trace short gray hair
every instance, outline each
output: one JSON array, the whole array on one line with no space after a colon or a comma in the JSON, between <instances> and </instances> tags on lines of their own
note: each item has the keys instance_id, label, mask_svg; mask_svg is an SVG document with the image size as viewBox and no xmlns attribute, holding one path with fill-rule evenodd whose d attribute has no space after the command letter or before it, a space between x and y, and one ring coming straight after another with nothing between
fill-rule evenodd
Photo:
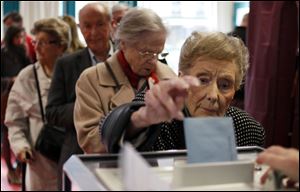
<instances>
[{"instance_id":1,"label":"short gray hair","mask_svg":"<svg viewBox=\"0 0 300 192\"><path fill-rule=\"evenodd\" d=\"M200 57L204 57L210 59L230 61L234 62L237 66L239 71L236 75L236 80L235 85L236 91L240 87L249 66L249 55L248 50L244 44L240 39L235 37L229 36L221 32L193 32L186 40L183 45L181 49L179 65L179 70L186 74L190 68L193 62Z\"/></svg>"},{"instance_id":2,"label":"short gray hair","mask_svg":"<svg viewBox=\"0 0 300 192\"><path fill-rule=\"evenodd\" d=\"M111 9L111 14L112 16L114 12L125 10L129 10L129 6L125 5L127 4L122 3L118 3L114 5L113 6Z\"/></svg>"},{"instance_id":3,"label":"short gray hair","mask_svg":"<svg viewBox=\"0 0 300 192\"><path fill-rule=\"evenodd\" d=\"M62 20L58 18L44 18L46 19L41 19L35 22L33 27L31 31L31 33L35 35L36 34L40 32L44 32L48 34L53 38L61 45L65 47L65 50L67 50L69 46L71 37L70 32L70 28L68 24Z\"/></svg>"},{"instance_id":4,"label":"short gray hair","mask_svg":"<svg viewBox=\"0 0 300 192\"><path fill-rule=\"evenodd\" d=\"M132 8L127 12L121 20L119 27L118 27L116 36L118 40L122 40L131 43L136 43L140 41L144 38L144 33L147 32L160 32L168 34L167 33L167 29L163 23L161 18L153 11L149 9L141 8Z\"/></svg>"}]
</instances>

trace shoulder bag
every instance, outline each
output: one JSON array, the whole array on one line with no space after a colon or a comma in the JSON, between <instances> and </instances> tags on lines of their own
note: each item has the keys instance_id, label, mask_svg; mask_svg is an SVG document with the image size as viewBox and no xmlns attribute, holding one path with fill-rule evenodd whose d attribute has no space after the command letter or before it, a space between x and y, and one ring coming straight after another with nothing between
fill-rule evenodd
<instances>
[{"instance_id":1,"label":"shoulder bag","mask_svg":"<svg viewBox=\"0 0 300 192\"><path fill-rule=\"evenodd\" d=\"M36 82L36 86L38 95L39 102L41 114L43 122L43 126L38 136L37 140L35 144L35 149L42 154L42 155L51 160L57 162L59 161L61 151L65 136L65 128L52 125L49 124L46 120L42 102L40 89L39 82L36 69L35 70L35 65L33 65L33 69Z\"/></svg>"}]
</instances>

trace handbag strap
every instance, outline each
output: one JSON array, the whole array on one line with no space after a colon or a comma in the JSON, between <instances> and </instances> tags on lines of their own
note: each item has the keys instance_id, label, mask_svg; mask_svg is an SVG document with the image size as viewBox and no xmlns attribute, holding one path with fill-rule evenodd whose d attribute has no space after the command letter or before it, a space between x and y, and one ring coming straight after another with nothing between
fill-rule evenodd
<instances>
[{"instance_id":1,"label":"handbag strap","mask_svg":"<svg viewBox=\"0 0 300 192\"><path fill-rule=\"evenodd\" d=\"M105 62L104 62L107 69L113 79L116 84L117 88L117 91L119 91L121 86L120 85L117 79L110 66L106 60Z\"/></svg>"},{"instance_id":2,"label":"handbag strap","mask_svg":"<svg viewBox=\"0 0 300 192\"><path fill-rule=\"evenodd\" d=\"M149 85L147 80L145 80L143 84L139 89L139 91L138 89L136 95L143 92L144 91L148 89L149 89Z\"/></svg>"},{"instance_id":3,"label":"handbag strap","mask_svg":"<svg viewBox=\"0 0 300 192\"><path fill-rule=\"evenodd\" d=\"M34 63L33 65L33 70L35 79L36 85L38 96L39 103L40 107L41 114L43 122L45 123L46 119L45 121L45 116L44 112L43 107L41 96L40 88L39 83L38 76Z\"/></svg>"}]
</instances>

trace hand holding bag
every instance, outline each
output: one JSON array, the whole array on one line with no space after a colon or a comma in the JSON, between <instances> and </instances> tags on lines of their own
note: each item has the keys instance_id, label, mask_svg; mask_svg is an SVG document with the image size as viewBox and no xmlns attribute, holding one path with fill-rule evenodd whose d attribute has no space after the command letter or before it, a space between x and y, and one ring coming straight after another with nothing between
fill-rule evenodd
<instances>
[{"instance_id":1,"label":"hand holding bag","mask_svg":"<svg viewBox=\"0 0 300 192\"><path fill-rule=\"evenodd\" d=\"M137 111L140 107L144 106L144 102L139 102L139 100L134 99L134 102L126 103L115 108L103 119L100 122L99 127L101 135L102 140L105 145L108 152L111 153L118 153L120 149L120 141L122 136L126 131L130 124L130 119L133 112ZM143 135L143 142L136 146L139 151L148 151L157 139L161 128L154 125L140 132L140 133L145 132L147 133ZM116 93L120 88L121 86L108 63L105 61L105 65L112 78L115 82L116 86ZM136 94L136 98L144 97L145 90L149 88L146 80ZM124 139L133 143L134 143L134 138L127 138L125 135ZM139 137L141 134L137 134L135 138Z\"/></svg>"},{"instance_id":2,"label":"hand holding bag","mask_svg":"<svg viewBox=\"0 0 300 192\"><path fill-rule=\"evenodd\" d=\"M42 119L44 124L39 134L35 145L35 149L41 153L41 154L47 158L56 162L60 161L59 160L61 151L65 136L65 128L54 126L49 124L46 120L42 102L40 89L39 84L39 82L36 69L35 70L35 65L33 65L34 74L36 82L36 84L38 95L40 108Z\"/></svg>"}]
</instances>

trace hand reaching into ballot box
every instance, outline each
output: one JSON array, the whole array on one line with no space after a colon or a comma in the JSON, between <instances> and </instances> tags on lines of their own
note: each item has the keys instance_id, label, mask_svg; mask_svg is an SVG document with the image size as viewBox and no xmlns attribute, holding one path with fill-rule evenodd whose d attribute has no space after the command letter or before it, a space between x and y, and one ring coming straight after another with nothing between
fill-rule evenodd
<instances>
[{"instance_id":1,"label":"hand reaching into ballot box","mask_svg":"<svg viewBox=\"0 0 300 192\"><path fill-rule=\"evenodd\" d=\"M172 119L183 120L184 116L182 112L184 105L185 100L188 95L188 91L190 87L195 87L199 86L198 79L192 76L187 76L180 78L176 78L164 81L158 84L154 85L151 89L146 92L145 97L145 106L140 108L139 111L132 116L135 127L144 127L148 126L152 124L156 124L165 121L171 121Z\"/></svg>"}]
</instances>

